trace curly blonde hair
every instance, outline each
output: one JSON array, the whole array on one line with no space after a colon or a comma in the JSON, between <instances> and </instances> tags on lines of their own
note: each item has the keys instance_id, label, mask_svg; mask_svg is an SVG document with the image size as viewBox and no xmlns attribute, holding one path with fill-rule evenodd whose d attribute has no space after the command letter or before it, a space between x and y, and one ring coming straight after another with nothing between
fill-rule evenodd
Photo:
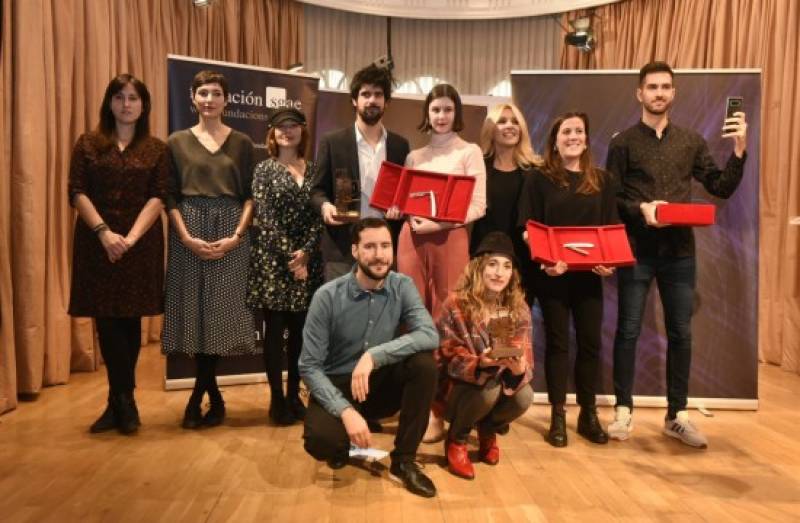
<instances>
[{"instance_id":1,"label":"curly blonde hair","mask_svg":"<svg viewBox=\"0 0 800 523\"><path fill-rule=\"evenodd\" d=\"M491 258L497 254L486 253L479 256L472 258L457 282L455 293L456 298L466 318L476 321L482 320L488 317L490 304L485 301L485 287L483 281L483 273ZM508 285L500 294L496 305L508 308L514 321L518 320L517 311L527 307L524 292L521 285L521 279L516 264L512 259L513 273Z\"/></svg>"}]
</instances>

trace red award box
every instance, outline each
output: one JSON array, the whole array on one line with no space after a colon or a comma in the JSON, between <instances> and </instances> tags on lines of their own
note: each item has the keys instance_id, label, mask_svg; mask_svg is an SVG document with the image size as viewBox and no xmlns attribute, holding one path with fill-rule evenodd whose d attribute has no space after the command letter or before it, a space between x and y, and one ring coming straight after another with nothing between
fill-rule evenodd
<instances>
[{"instance_id":1,"label":"red award box","mask_svg":"<svg viewBox=\"0 0 800 523\"><path fill-rule=\"evenodd\" d=\"M716 207L712 204L667 203L658 205L656 209L656 218L658 222L666 224L682 226L707 226L715 224L715 213Z\"/></svg>"},{"instance_id":2,"label":"red award box","mask_svg":"<svg viewBox=\"0 0 800 523\"><path fill-rule=\"evenodd\" d=\"M395 205L405 214L424 217L439 221L464 222L475 185L475 178L467 175L454 175L407 168L384 160L381 167L370 201L371 206L385 211Z\"/></svg>"},{"instance_id":3,"label":"red award box","mask_svg":"<svg viewBox=\"0 0 800 523\"><path fill-rule=\"evenodd\" d=\"M526 227L532 260L551 266L560 260L567 262L569 270L590 270L599 264L608 267L635 265L636 261L632 253L624 225L592 226L572 226L550 227L529 219Z\"/></svg>"}]
</instances>

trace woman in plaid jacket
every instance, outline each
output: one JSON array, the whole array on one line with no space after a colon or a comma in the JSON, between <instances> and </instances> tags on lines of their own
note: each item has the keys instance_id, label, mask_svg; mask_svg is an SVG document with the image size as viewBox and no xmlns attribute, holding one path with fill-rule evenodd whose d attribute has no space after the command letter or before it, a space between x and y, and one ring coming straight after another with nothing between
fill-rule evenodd
<instances>
[{"instance_id":1,"label":"woman in plaid jacket","mask_svg":"<svg viewBox=\"0 0 800 523\"><path fill-rule=\"evenodd\" d=\"M445 302L438 323L441 342L435 354L440 370L440 386L439 397L446 405L445 418L450 424L445 446L448 468L453 474L468 479L474 478L474 468L467 455L466 441L474 425L478 427L480 461L492 465L498 464L500 455L496 434L507 430L508 424L523 414L532 403L533 393L530 383L533 369L531 313L524 297L511 240L505 233L493 232L484 238L460 279L456 289Z\"/></svg>"}]
</instances>

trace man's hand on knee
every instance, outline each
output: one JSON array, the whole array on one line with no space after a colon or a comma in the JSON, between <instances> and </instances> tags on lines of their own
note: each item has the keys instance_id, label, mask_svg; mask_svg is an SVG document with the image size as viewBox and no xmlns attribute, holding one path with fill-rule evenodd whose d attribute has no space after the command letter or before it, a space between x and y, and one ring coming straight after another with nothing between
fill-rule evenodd
<instances>
[{"instance_id":1,"label":"man's hand on knee","mask_svg":"<svg viewBox=\"0 0 800 523\"><path fill-rule=\"evenodd\" d=\"M369 448L371 444L371 434L366 421L354 408L348 407L341 413L341 418L349 438L352 443L361 448Z\"/></svg>"}]
</instances>

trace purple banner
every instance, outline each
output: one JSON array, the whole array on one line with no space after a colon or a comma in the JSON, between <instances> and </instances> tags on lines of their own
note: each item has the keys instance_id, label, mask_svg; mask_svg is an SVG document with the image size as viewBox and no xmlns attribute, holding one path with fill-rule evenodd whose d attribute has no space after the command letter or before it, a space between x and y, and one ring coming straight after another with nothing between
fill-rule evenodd
<instances>
[{"instance_id":1,"label":"purple banner","mask_svg":"<svg viewBox=\"0 0 800 523\"><path fill-rule=\"evenodd\" d=\"M717 207L717 223L713 227L695 228L697 251L697 287L693 321L693 359L689 393L692 398L757 399L758 369L758 276L759 156L761 109L760 73L756 71L677 71L675 76L676 96L670 118L676 125L692 129L704 136L718 165L724 166L733 149L732 141L720 137L727 96L743 96L748 125L748 153L744 177L736 193L727 201L710 196L698 182L692 185L694 200L714 203ZM641 118L641 108L635 96L638 80L638 71L543 71L539 72L512 72L513 98L525 115L535 148L540 152L552 120L560 113L577 110L589 114L592 152L597 163L604 167L609 140L617 133L635 124ZM665 397L665 367L666 339L658 291L654 286L651 290L645 312L645 318L637 349L637 365L634 395ZM603 327L603 361L601 394L612 394L612 354L617 315L616 277L605 282L605 313ZM544 391L544 338L540 312L536 309L535 351L537 366L534 383L535 391Z\"/></svg>"}]
</instances>

